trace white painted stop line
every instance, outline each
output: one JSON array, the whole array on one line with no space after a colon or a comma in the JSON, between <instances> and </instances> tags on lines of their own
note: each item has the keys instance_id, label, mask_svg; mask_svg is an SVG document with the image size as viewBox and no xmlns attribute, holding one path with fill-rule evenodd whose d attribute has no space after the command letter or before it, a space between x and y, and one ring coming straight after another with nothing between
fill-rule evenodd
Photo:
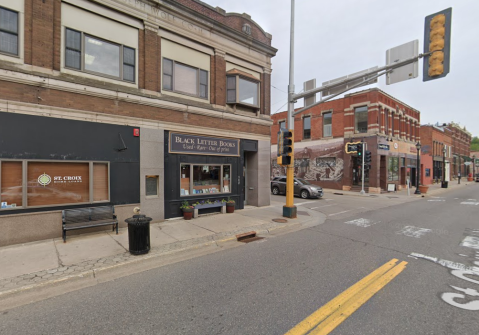
<instances>
[{"instance_id":1,"label":"white painted stop line","mask_svg":"<svg viewBox=\"0 0 479 335\"><path fill-rule=\"evenodd\" d=\"M477 205L475 206L479 205L479 202L471 202L465 201L467 202L462 202L459 204L464 205Z\"/></svg>"}]
</instances>

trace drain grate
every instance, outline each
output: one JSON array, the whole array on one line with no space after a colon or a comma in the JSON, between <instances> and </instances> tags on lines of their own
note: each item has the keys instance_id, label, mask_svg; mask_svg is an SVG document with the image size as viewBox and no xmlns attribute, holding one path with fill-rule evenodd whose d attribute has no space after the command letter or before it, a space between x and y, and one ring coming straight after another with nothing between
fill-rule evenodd
<instances>
[{"instance_id":1,"label":"drain grate","mask_svg":"<svg viewBox=\"0 0 479 335\"><path fill-rule=\"evenodd\" d=\"M252 237L239 240L239 242L248 243L253 242L255 241L264 239L264 237L254 236L256 237Z\"/></svg>"},{"instance_id":2,"label":"drain grate","mask_svg":"<svg viewBox=\"0 0 479 335\"><path fill-rule=\"evenodd\" d=\"M285 219L272 219L272 221L280 223L286 223L289 222Z\"/></svg>"}]
</instances>

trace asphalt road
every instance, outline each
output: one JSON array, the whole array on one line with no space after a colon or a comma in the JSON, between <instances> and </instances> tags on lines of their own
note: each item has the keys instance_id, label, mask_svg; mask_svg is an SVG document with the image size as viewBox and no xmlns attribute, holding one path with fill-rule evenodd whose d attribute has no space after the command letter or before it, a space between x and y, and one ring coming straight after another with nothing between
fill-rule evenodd
<instances>
[{"instance_id":1,"label":"asphalt road","mask_svg":"<svg viewBox=\"0 0 479 335\"><path fill-rule=\"evenodd\" d=\"M7 311L0 315L0 334L284 334L319 308L391 259L408 262L406 268L336 328L331 334L477 334L479 322L479 267L479 247L479 183L449 191L438 197L425 197L406 202L402 199L326 195L322 200L297 200L299 211L310 210L324 213L328 218L323 224L245 244L236 242L225 246L223 251L159 268ZM274 197L273 203L284 203L284 198Z\"/></svg>"}]
</instances>

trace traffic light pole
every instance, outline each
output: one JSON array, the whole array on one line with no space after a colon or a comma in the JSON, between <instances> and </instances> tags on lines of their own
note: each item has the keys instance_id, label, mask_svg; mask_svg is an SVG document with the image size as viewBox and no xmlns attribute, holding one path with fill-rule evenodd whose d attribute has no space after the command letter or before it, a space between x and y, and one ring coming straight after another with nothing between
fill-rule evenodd
<instances>
[{"instance_id":1,"label":"traffic light pole","mask_svg":"<svg viewBox=\"0 0 479 335\"><path fill-rule=\"evenodd\" d=\"M291 163L287 166L286 197L286 204L283 208L283 216L290 218L297 218L297 209L294 205L294 114L293 116L294 108L294 44L294 9L295 1L291 0L291 16L290 39L290 54L289 75L288 98L288 120L287 124L289 129L293 135L292 141L293 150L291 154Z\"/></svg>"},{"instance_id":2,"label":"traffic light pole","mask_svg":"<svg viewBox=\"0 0 479 335\"><path fill-rule=\"evenodd\" d=\"M365 194L364 185L364 175L365 159L365 155L366 151L364 145L366 143L362 142L361 144L362 148L362 165L361 172L362 178L361 176L362 182L362 188L360 192L360 194Z\"/></svg>"}]
</instances>

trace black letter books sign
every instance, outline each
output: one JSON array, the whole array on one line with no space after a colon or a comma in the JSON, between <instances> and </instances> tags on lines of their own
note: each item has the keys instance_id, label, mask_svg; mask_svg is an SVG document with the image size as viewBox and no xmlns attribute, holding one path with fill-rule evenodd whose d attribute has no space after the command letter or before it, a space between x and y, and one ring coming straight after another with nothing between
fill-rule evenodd
<instances>
[{"instance_id":1,"label":"black letter books sign","mask_svg":"<svg viewBox=\"0 0 479 335\"><path fill-rule=\"evenodd\" d=\"M239 156L239 140L231 139L207 137L203 136L177 133L170 133L169 144L169 152L172 153L195 154L206 155L233 156Z\"/></svg>"}]
</instances>

